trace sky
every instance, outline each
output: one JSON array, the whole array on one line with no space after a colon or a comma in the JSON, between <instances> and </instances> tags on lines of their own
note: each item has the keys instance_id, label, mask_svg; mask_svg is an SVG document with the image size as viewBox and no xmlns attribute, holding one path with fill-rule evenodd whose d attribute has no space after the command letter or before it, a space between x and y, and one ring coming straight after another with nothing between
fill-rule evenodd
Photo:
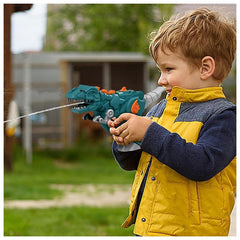
<instances>
[{"instance_id":1,"label":"sky","mask_svg":"<svg viewBox=\"0 0 240 240\"><path fill-rule=\"evenodd\" d=\"M11 21L12 27L11 32L12 36L11 43L11 51L15 54L27 51L39 51L42 49L46 28L46 24L47 4L34 4L31 9L23 12L19 12L12 14Z\"/></svg>"}]
</instances>

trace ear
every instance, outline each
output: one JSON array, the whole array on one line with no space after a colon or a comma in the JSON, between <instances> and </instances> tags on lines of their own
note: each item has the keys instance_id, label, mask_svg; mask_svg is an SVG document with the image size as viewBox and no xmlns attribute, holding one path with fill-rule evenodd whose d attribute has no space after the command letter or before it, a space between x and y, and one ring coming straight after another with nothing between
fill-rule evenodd
<instances>
[{"instance_id":1,"label":"ear","mask_svg":"<svg viewBox=\"0 0 240 240\"><path fill-rule=\"evenodd\" d=\"M203 80L205 80L211 77L213 74L215 70L215 59L214 61L213 57L209 56L205 56L202 60L202 64L200 70L200 78Z\"/></svg>"}]
</instances>

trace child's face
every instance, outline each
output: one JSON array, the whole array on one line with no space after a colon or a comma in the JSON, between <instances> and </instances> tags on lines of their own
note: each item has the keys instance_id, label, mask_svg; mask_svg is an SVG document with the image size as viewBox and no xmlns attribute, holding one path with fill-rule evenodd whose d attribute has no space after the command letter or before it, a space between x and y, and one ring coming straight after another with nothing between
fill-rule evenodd
<instances>
[{"instance_id":1,"label":"child's face","mask_svg":"<svg viewBox=\"0 0 240 240\"><path fill-rule=\"evenodd\" d=\"M170 94L173 87L176 86L187 89L197 89L202 87L202 82L200 78L200 70L196 67L190 66L190 65L184 58L180 51L172 52L171 51L167 49L165 53L159 49L157 55L157 60L158 58L157 65L161 72L161 75L158 81L158 85L165 87L167 94Z\"/></svg>"}]
</instances>

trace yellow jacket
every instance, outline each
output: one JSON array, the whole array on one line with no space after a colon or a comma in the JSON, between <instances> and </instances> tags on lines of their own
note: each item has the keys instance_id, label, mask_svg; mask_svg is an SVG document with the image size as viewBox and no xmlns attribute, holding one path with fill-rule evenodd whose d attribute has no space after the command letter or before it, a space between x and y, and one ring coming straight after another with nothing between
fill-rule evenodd
<instances>
[{"instance_id":1,"label":"yellow jacket","mask_svg":"<svg viewBox=\"0 0 240 240\"><path fill-rule=\"evenodd\" d=\"M161 162L155 157L147 152L143 151L140 158L132 188L130 210L128 217L122 226L126 228L135 223L134 233L143 236L221 236L228 235L230 223L230 215L234 204L234 200L236 185L236 158L225 168L208 180L202 181L191 180ZM205 109L212 109L213 104L208 108L201 103L207 103L214 99L224 99L225 97L220 87L194 90L190 90L174 87L162 110L160 110L161 114L151 116L153 121L162 126L168 131L172 133L176 133L188 143L197 144L199 134L204 123L214 113ZM141 200L140 206L137 210L137 199L139 191L147 169L148 171L146 182ZM186 120L192 118L191 103L200 103L197 108L201 110L201 105L203 110L195 114L194 119ZM183 103L187 103L187 108L183 110ZM153 144L156 139L153 139ZM214 108L218 109L218 106ZM187 114L189 110L190 114Z\"/></svg>"}]
</instances>

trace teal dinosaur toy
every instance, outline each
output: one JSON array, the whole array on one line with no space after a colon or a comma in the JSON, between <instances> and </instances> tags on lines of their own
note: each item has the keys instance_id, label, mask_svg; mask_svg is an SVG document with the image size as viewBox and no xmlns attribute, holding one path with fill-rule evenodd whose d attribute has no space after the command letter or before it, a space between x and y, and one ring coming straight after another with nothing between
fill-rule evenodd
<instances>
[{"instance_id":1,"label":"teal dinosaur toy","mask_svg":"<svg viewBox=\"0 0 240 240\"><path fill-rule=\"evenodd\" d=\"M141 116L146 108L152 103L158 99L161 95L165 88L159 87L150 93L143 95L145 94L141 91L128 90L124 87L119 91L101 89L97 87L85 85L80 85L72 89L66 93L66 97L70 103L80 103L71 108L73 112L81 114L89 111L93 112L93 117L88 113L83 116L83 120L91 120L95 122L99 122L103 128L109 131L109 129L107 125L108 121L114 117L118 117L123 113L132 113Z\"/></svg>"}]
</instances>

